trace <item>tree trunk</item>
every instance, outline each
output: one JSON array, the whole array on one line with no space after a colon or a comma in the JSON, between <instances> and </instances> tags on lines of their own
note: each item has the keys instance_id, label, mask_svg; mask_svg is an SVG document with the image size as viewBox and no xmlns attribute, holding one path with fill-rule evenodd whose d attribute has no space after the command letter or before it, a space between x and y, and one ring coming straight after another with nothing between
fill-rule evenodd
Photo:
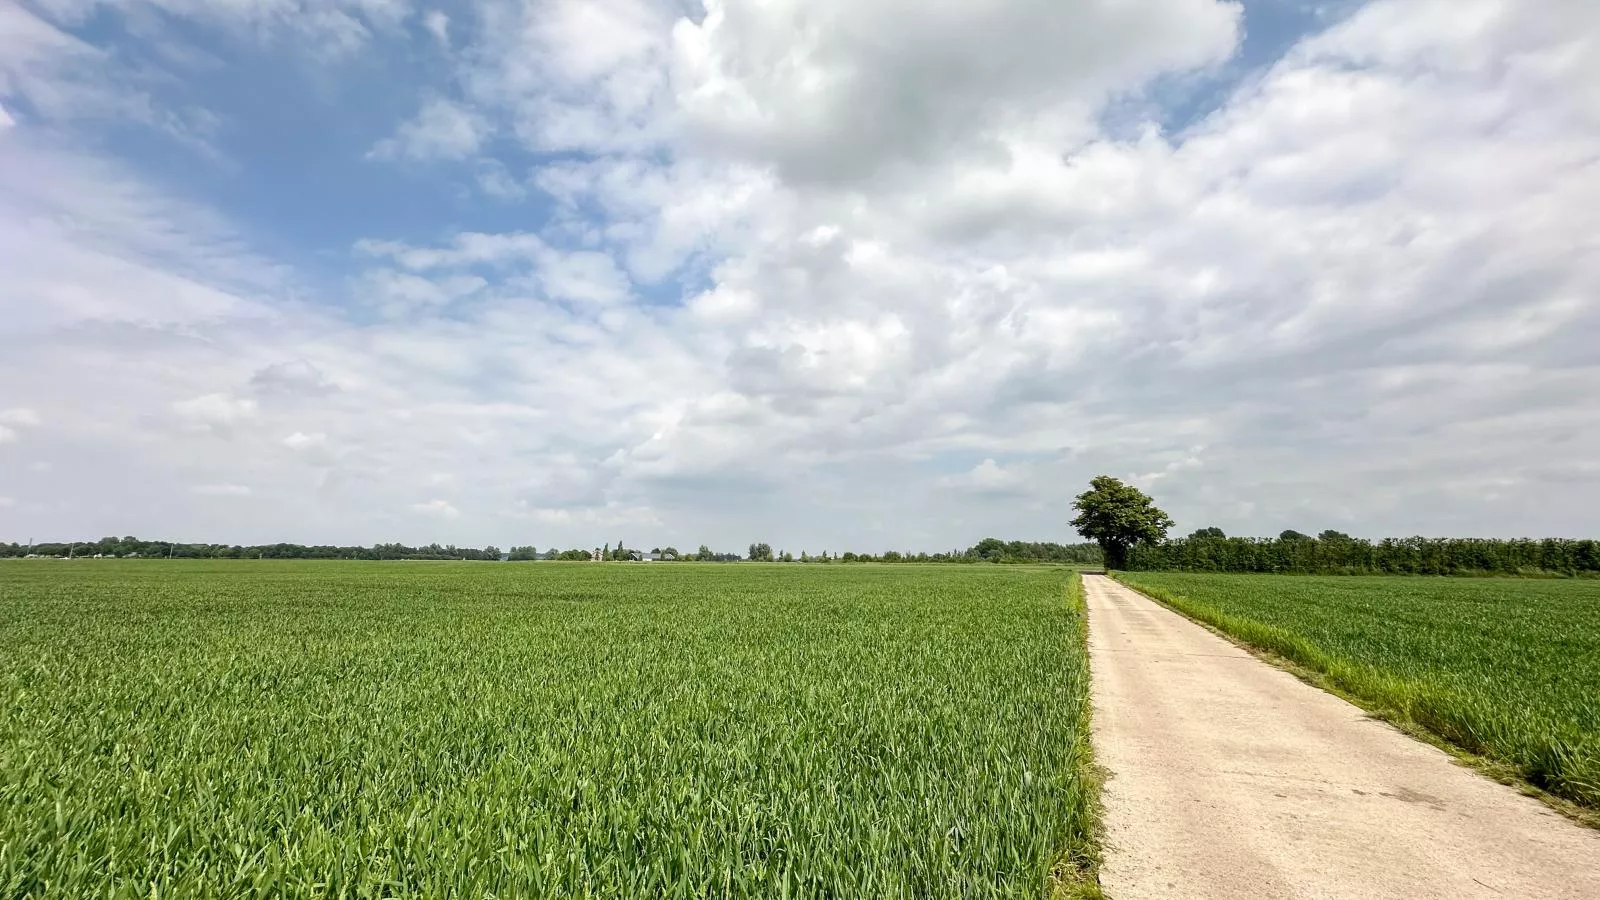
<instances>
[{"instance_id":1,"label":"tree trunk","mask_svg":"<svg viewBox=\"0 0 1600 900\"><path fill-rule=\"evenodd\" d=\"M1102 541L1101 545L1104 556L1106 570L1122 570L1126 568L1129 549L1126 543L1111 541Z\"/></svg>"}]
</instances>

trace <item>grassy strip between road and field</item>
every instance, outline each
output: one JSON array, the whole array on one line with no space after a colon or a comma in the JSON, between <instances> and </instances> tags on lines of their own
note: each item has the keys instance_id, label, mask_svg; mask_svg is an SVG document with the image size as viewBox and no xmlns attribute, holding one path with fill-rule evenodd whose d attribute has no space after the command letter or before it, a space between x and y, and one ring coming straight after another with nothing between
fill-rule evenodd
<instances>
[{"instance_id":1,"label":"grassy strip between road and field","mask_svg":"<svg viewBox=\"0 0 1600 900\"><path fill-rule=\"evenodd\" d=\"M1075 815L1079 822L1080 832L1051 875L1051 900L1106 900L1099 883L1098 872L1102 859L1103 811L1101 802L1102 774L1094 759L1092 743L1089 739L1092 710L1088 648L1087 609L1081 570L1068 572L1067 605L1072 611L1076 629L1072 636L1073 646L1068 652L1080 670L1079 683L1083 689L1071 697L1082 738L1075 743L1073 765L1081 790Z\"/></svg>"},{"instance_id":2,"label":"grassy strip between road and field","mask_svg":"<svg viewBox=\"0 0 1600 900\"><path fill-rule=\"evenodd\" d=\"M1328 688L1411 733L1462 755L1491 778L1522 785L1584 824L1600 825L1600 680L1600 584L1588 581L1235 575L1139 572L1114 574L1115 579L1277 661L1316 684Z\"/></svg>"}]
</instances>

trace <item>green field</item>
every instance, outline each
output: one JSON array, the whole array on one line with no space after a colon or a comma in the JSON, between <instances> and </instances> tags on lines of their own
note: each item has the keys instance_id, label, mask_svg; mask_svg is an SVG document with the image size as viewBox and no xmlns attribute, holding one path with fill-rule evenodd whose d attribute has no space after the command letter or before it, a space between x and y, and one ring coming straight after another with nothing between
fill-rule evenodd
<instances>
[{"instance_id":1,"label":"green field","mask_svg":"<svg viewBox=\"0 0 1600 900\"><path fill-rule=\"evenodd\" d=\"M1583 806L1600 808L1600 580L1214 575L1142 572L1119 574L1117 578L1235 636L1327 675L1334 685L1404 721L1415 723L1460 747L1513 766L1524 780Z\"/></svg>"},{"instance_id":2,"label":"green field","mask_svg":"<svg viewBox=\"0 0 1600 900\"><path fill-rule=\"evenodd\" d=\"M211 897L252 895L368 897L1039 897L1090 854L1082 624L1065 571L1006 567L882 567L91 560L0 563L0 895L7 897Z\"/></svg>"}]
</instances>

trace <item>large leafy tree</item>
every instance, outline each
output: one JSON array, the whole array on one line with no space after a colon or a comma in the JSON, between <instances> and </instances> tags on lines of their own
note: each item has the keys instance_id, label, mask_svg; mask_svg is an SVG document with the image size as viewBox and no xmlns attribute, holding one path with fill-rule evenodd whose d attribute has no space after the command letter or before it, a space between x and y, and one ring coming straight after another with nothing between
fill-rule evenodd
<instances>
[{"instance_id":1,"label":"large leafy tree","mask_svg":"<svg viewBox=\"0 0 1600 900\"><path fill-rule=\"evenodd\" d=\"M1091 479L1091 488L1076 498L1073 506L1080 514L1069 523L1085 537L1098 543L1103 550L1106 566L1113 569L1125 568L1129 550L1138 543L1160 543L1173 525L1172 519L1153 504L1152 499L1136 488L1110 476L1099 476Z\"/></svg>"}]
</instances>

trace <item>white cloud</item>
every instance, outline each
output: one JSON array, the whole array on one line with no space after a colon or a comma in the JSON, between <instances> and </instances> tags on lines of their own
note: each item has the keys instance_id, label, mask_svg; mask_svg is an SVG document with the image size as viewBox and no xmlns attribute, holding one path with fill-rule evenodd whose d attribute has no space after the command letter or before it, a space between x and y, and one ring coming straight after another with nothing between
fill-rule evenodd
<instances>
[{"instance_id":1,"label":"white cloud","mask_svg":"<svg viewBox=\"0 0 1600 900\"><path fill-rule=\"evenodd\" d=\"M464 232L455 236L451 246L443 248L419 248L392 241L364 240L356 244L356 251L367 255L393 257L402 267L416 271L483 264L501 264L511 262L524 262L550 251L537 235L522 233L491 234Z\"/></svg>"},{"instance_id":2,"label":"white cloud","mask_svg":"<svg viewBox=\"0 0 1600 900\"><path fill-rule=\"evenodd\" d=\"M547 295L555 299L584 303L607 304L619 302L629 296L630 282L607 253L580 251L566 254L552 253L544 256L538 271L539 280Z\"/></svg>"},{"instance_id":3,"label":"white cloud","mask_svg":"<svg viewBox=\"0 0 1600 900\"><path fill-rule=\"evenodd\" d=\"M422 503L413 504L412 509L426 514L438 516L445 519L459 519L460 513L456 507L447 501L440 499L435 499Z\"/></svg>"},{"instance_id":4,"label":"white cloud","mask_svg":"<svg viewBox=\"0 0 1600 900\"><path fill-rule=\"evenodd\" d=\"M403 159L416 161L465 159L476 154L485 140L492 135L493 129L488 121L468 107L440 96L427 97L415 118L401 125L394 136L381 141L371 149L370 156L381 159Z\"/></svg>"},{"instance_id":5,"label":"white cloud","mask_svg":"<svg viewBox=\"0 0 1600 900\"><path fill-rule=\"evenodd\" d=\"M13 498L5 496L0 496L0 508L8 508L14 506L16 502Z\"/></svg>"},{"instance_id":6,"label":"white cloud","mask_svg":"<svg viewBox=\"0 0 1600 900\"><path fill-rule=\"evenodd\" d=\"M489 284L484 278L474 275L462 275L428 278L409 273L389 270L373 270L364 273L355 286L355 291L359 299L377 306L394 315L400 315L428 308L444 308L455 302L473 296Z\"/></svg>"},{"instance_id":7,"label":"white cloud","mask_svg":"<svg viewBox=\"0 0 1600 900\"><path fill-rule=\"evenodd\" d=\"M20 442L21 434L19 429L38 426L41 421L37 413L29 408L12 408L0 410L0 445Z\"/></svg>"},{"instance_id":8,"label":"white cloud","mask_svg":"<svg viewBox=\"0 0 1600 900\"><path fill-rule=\"evenodd\" d=\"M158 20L150 12L220 28L232 34L236 39L263 42L285 41L302 44L323 58L341 58L362 49L374 34L392 31L412 12L408 0L229 0L223 3L212 0L46 0L42 5L61 22L79 24L100 9L113 9L135 19L143 28L153 28Z\"/></svg>"},{"instance_id":9,"label":"white cloud","mask_svg":"<svg viewBox=\"0 0 1600 900\"><path fill-rule=\"evenodd\" d=\"M1118 3L1031 0L985 3L943 0L782 0L757 6L708 0L702 22L679 21L673 33L676 96L686 115L712 144L778 167L789 181L851 183L871 178L898 164L933 164L954 154L979 161L1003 158L1008 136L1021 130L1064 149L1094 136L1093 116L1102 101L1115 92L1135 88L1158 73L1222 62L1235 46L1240 6L1207 0L1140 0Z\"/></svg>"},{"instance_id":10,"label":"white cloud","mask_svg":"<svg viewBox=\"0 0 1600 900\"><path fill-rule=\"evenodd\" d=\"M201 425L231 425L254 416L257 410L256 402L247 398L242 398L223 393L213 393L173 403L171 408L182 419Z\"/></svg>"},{"instance_id":11,"label":"white cloud","mask_svg":"<svg viewBox=\"0 0 1600 900\"><path fill-rule=\"evenodd\" d=\"M225 483L221 484L211 484L195 486L191 489L193 493L203 496L230 497L249 496L252 492L248 486Z\"/></svg>"},{"instance_id":12,"label":"white cloud","mask_svg":"<svg viewBox=\"0 0 1600 900\"><path fill-rule=\"evenodd\" d=\"M461 233L447 247L416 247L395 242L368 240L358 243L355 250L362 255L391 258L404 269L431 274L425 276L390 270L373 270L365 274L366 288L392 301L409 304L441 306L473 294L488 285L480 275L442 275L440 270L487 266L526 270L543 295L553 300L598 305L614 304L630 296L631 281L607 252L582 250L564 251L551 246L535 235L518 233L497 234Z\"/></svg>"},{"instance_id":13,"label":"white cloud","mask_svg":"<svg viewBox=\"0 0 1600 900\"><path fill-rule=\"evenodd\" d=\"M958 475L946 476L940 479L939 484L947 488L992 494L1015 494L1025 492L1028 487L1027 474L1017 466L1001 467L993 458L986 458L976 465L969 471Z\"/></svg>"},{"instance_id":14,"label":"white cloud","mask_svg":"<svg viewBox=\"0 0 1600 900\"><path fill-rule=\"evenodd\" d=\"M424 26L443 47L447 48L451 45L450 34L450 17L441 10L432 10L425 14L422 21Z\"/></svg>"},{"instance_id":15,"label":"white cloud","mask_svg":"<svg viewBox=\"0 0 1600 900\"><path fill-rule=\"evenodd\" d=\"M0 107L0 129L9 128L15 125L15 120L7 111L2 104Z\"/></svg>"},{"instance_id":16,"label":"white cloud","mask_svg":"<svg viewBox=\"0 0 1600 900\"><path fill-rule=\"evenodd\" d=\"M718 5L700 22L677 22L676 5L600 0L590 3L500 4L450 23L457 71L424 94L473 121L392 149L397 158L472 157L467 178L507 171L479 159L489 134L531 150L578 149L529 175L549 204L474 206L422 236L397 224L356 245L353 289L376 302L343 309L253 253L225 222L124 170L16 129L0 141L0 265L17 287L1 299L0 382L32 384L28 401L50 415L27 449L75 473L73 504L40 514L63 533L148 533L205 527L224 540L390 541L427 527L423 540L589 546L609 541L740 546L755 539L818 550L942 547L989 535L1066 539L1069 500L1094 473L1145 482L1186 528L1215 523L1236 534L1334 528L1361 533L1573 533L1591 527L1600 427L1594 355L1600 266L1584 240L1600 230L1600 188L1591 163L1600 140L1600 81L1582 44L1596 14L1585 4L1376 2L1237 85L1210 116L1177 130L1097 126L1104 101L1137 93L1150 75L1216 63L1236 38L1238 8L1187 0L1104 4L840 2ZM248 518L189 497L189 484L253 486Z\"/></svg>"},{"instance_id":17,"label":"white cloud","mask_svg":"<svg viewBox=\"0 0 1600 900\"><path fill-rule=\"evenodd\" d=\"M528 193L527 187L516 179L505 166L497 161L488 159L479 161L477 169L477 185L484 194L492 198L503 201L514 201L524 199Z\"/></svg>"}]
</instances>

